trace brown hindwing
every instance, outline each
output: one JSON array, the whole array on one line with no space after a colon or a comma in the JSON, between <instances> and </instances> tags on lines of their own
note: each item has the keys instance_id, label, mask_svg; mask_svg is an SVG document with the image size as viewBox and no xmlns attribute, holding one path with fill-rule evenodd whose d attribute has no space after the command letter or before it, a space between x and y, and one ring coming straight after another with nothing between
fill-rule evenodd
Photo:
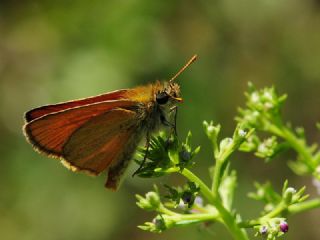
<instances>
[{"instance_id":1,"label":"brown hindwing","mask_svg":"<svg viewBox=\"0 0 320 240\"><path fill-rule=\"evenodd\" d=\"M115 163L118 159L122 157L132 136L137 130L136 126L137 122L137 113L133 111L121 108L116 108L92 119L74 132L70 137L64 146L62 156L70 166L74 167L76 171L81 171L83 170L91 173L97 175L106 169L111 165Z\"/></svg>"},{"instance_id":2,"label":"brown hindwing","mask_svg":"<svg viewBox=\"0 0 320 240\"><path fill-rule=\"evenodd\" d=\"M124 100L118 100L114 101L109 101L92 104L65 110L56 113L48 114L27 123L24 127L24 133L29 142L33 145L35 149L50 156L57 157L61 157L63 147L71 135L81 126L91 119L117 107L131 107L138 104L135 102Z\"/></svg>"}]
</instances>

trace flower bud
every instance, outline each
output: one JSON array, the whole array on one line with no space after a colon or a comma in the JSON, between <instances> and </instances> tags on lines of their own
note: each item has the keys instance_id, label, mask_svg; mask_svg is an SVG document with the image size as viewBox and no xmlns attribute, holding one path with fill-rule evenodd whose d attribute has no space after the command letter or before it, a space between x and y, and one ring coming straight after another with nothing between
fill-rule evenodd
<instances>
[{"instance_id":1,"label":"flower bud","mask_svg":"<svg viewBox=\"0 0 320 240\"><path fill-rule=\"evenodd\" d=\"M148 192L146 195L146 199L150 204L151 205L155 208L158 208L160 204L160 200L159 195L155 192Z\"/></svg>"},{"instance_id":2,"label":"flower bud","mask_svg":"<svg viewBox=\"0 0 320 240\"><path fill-rule=\"evenodd\" d=\"M145 197L145 198L139 195L136 195L136 197L138 200L137 205L141 208L148 211L152 211L158 209L160 205L161 204L159 195L155 192L148 192Z\"/></svg>"},{"instance_id":3,"label":"flower bud","mask_svg":"<svg viewBox=\"0 0 320 240\"><path fill-rule=\"evenodd\" d=\"M247 133L245 130L241 129L238 130L238 135L241 137L245 137Z\"/></svg>"},{"instance_id":4,"label":"flower bud","mask_svg":"<svg viewBox=\"0 0 320 240\"><path fill-rule=\"evenodd\" d=\"M192 157L190 152L186 150L182 150L184 151L179 152L179 156L182 161L187 162L192 158L190 157Z\"/></svg>"},{"instance_id":5,"label":"flower bud","mask_svg":"<svg viewBox=\"0 0 320 240\"><path fill-rule=\"evenodd\" d=\"M181 198L185 204L192 205L194 201L194 197L195 198L192 192L188 191L184 191L181 197Z\"/></svg>"},{"instance_id":6,"label":"flower bud","mask_svg":"<svg viewBox=\"0 0 320 240\"><path fill-rule=\"evenodd\" d=\"M233 139L231 138L224 138L220 143L220 152L223 152L229 150L230 145L233 143Z\"/></svg>"},{"instance_id":7,"label":"flower bud","mask_svg":"<svg viewBox=\"0 0 320 240\"><path fill-rule=\"evenodd\" d=\"M261 235L266 235L268 232L268 227L266 226L261 226L260 230L259 231Z\"/></svg>"},{"instance_id":8,"label":"flower bud","mask_svg":"<svg viewBox=\"0 0 320 240\"><path fill-rule=\"evenodd\" d=\"M207 121L204 121L203 124L205 131L206 134L212 142L216 142L217 140L218 135L220 131L221 127L218 123L218 125L214 126L212 120L209 124Z\"/></svg>"},{"instance_id":9,"label":"flower bud","mask_svg":"<svg viewBox=\"0 0 320 240\"><path fill-rule=\"evenodd\" d=\"M289 226L287 222L283 221L281 223L280 221L279 227L280 231L284 233L288 232L289 228Z\"/></svg>"},{"instance_id":10,"label":"flower bud","mask_svg":"<svg viewBox=\"0 0 320 240\"><path fill-rule=\"evenodd\" d=\"M203 206L204 205L203 200L203 198L199 196L196 196L195 199L194 203L199 206Z\"/></svg>"},{"instance_id":11,"label":"flower bud","mask_svg":"<svg viewBox=\"0 0 320 240\"><path fill-rule=\"evenodd\" d=\"M286 204L291 204L293 196L296 192L296 190L292 187L288 187L285 191L283 195L283 198Z\"/></svg>"},{"instance_id":12,"label":"flower bud","mask_svg":"<svg viewBox=\"0 0 320 240\"><path fill-rule=\"evenodd\" d=\"M154 225L157 232L161 232L166 229L166 224L164 219L162 218L164 217L158 216L156 217L152 220L152 222Z\"/></svg>"}]
</instances>

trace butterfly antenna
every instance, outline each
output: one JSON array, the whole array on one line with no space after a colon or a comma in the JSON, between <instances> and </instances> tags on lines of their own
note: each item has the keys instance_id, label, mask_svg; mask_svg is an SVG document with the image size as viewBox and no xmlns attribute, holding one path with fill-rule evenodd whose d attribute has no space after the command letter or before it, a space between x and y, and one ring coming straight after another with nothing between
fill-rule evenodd
<instances>
[{"instance_id":1,"label":"butterfly antenna","mask_svg":"<svg viewBox=\"0 0 320 240\"><path fill-rule=\"evenodd\" d=\"M188 67L197 59L197 55L193 55L191 59L175 74L169 81L170 83L174 81L184 70Z\"/></svg>"}]
</instances>

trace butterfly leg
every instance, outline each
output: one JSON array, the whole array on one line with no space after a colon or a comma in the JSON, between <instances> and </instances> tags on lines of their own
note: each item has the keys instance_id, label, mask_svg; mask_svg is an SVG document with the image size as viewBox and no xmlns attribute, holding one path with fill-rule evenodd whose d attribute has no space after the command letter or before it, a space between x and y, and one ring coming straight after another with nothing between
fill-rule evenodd
<instances>
[{"instance_id":1,"label":"butterfly leg","mask_svg":"<svg viewBox=\"0 0 320 240\"><path fill-rule=\"evenodd\" d=\"M163 114L160 115L160 120L163 125L169 127L171 127L171 129L175 130L175 124L170 122L170 120L169 122Z\"/></svg>"},{"instance_id":2,"label":"butterfly leg","mask_svg":"<svg viewBox=\"0 0 320 240\"><path fill-rule=\"evenodd\" d=\"M148 131L146 135L146 144L145 146L146 150L143 161L141 163L138 169L133 173L132 177L134 177L143 167L146 161L149 150L150 142L150 132Z\"/></svg>"},{"instance_id":3,"label":"butterfly leg","mask_svg":"<svg viewBox=\"0 0 320 240\"><path fill-rule=\"evenodd\" d=\"M171 108L170 111L170 112L174 111L174 122L172 128L174 132L174 133L177 137L177 130L176 125L177 127L177 120L178 108L179 107L175 106Z\"/></svg>"}]
</instances>

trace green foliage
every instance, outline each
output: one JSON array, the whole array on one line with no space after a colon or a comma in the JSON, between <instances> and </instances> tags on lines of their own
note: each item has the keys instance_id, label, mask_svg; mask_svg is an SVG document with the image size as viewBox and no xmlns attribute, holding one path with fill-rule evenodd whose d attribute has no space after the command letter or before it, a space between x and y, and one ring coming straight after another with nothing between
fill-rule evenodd
<instances>
[{"instance_id":1,"label":"green foliage","mask_svg":"<svg viewBox=\"0 0 320 240\"><path fill-rule=\"evenodd\" d=\"M141 158L136 160L137 163L142 166L140 170L135 173L141 177L157 177L162 176L171 172L175 172L177 170L182 171L186 167L192 167L194 164L193 159L196 154L200 151L200 146L192 150L191 143L191 133L189 132L184 143L178 144L178 140L176 136L173 135L168 138L164 132L160 132L159 136L155 136L151 137L149 149L145 148L140 148L138 154Z\"/></svg>"},{"instance_id":2,"label":"green foliage","mask_svg":"<svg viewBox=\"0 0 320 240\"><path fill-rule=\"evenodd\" d=\"M316 144L309 146L305 138L303 127L293 128L289 122L286 123L282 118L281 113L282 107L287 97L286 95L278 95L274 87L257 90L255 88L250 82L249 85L249 91L245 94L247 99L246 108L239 108L239 116L235 118L238 122L249 128L253 128L257 131L241 150L248 151L255 151L255 155L268 160L272 158L283 150L289 148L297 152L297 161L290 161L288 164L291 169L298 175L313 175L318 179L320 179L320 175L316 168L320 165L320 150ZM259 140L258 133L260 131L271 135L271 137L263 141ZM282 142L278 143L278 138L280 138Z\"/></svg>"},{"instance_id":3,"label":"green foliage","mask_svg":"<svg viewBox=\"0 0 320 240\"><path fill-rule=\"evenodd\" d=\"M234 131L233 136L219 140L221 125L215 125L211 122L203 121L204 130L212 145L215 162L212 173L212 182L210 187L194 174L189 170L195 163L194 159L199 151L199 146L193 151L191 147L191 133L189 132L185 141L180 144L176 136L167 137L164 133L152 138L149 150L141 149L140 154L142 159L137 162L143 165L138 175L144 177L156 177L176 173L183 175L187 180L187 184L182 187L176 187L165 185L168 193L163 195L157 188L143 197L137 195L137 205L144 210L157 212L152 222L147 222L139 227L144 230L160 233L175 226L185 226L196 223L207 222L220 222L228 229L234 239L249 239L245 229L252 228L256 230L256 236L262 236L270 240L274 240L286 233L290 229L287 220L290 215L320 207L320 198L315 198L307 201L308 195L304 195L306 188L302 187L298 190L288 186L288 181L284 181L282 192L278 193L269 182L263 184L255 183L256 191L248 194L250 198L263 202L264 206L260 214L256 219L242 220L241 214L232 206L235 199L235 191L237 184L237 170L231 170L231 157L236 150L251 153L268 161L278 155L285 150L294 149L298 155L297 161L288 164L297 174L305 173L316 178L319 176L315 173L319 167L319 149L307 146L303 128L293 130L288 124L284 124L280 112L287 95L278 96L274 88L266 88L262 90L255 90L252 84L249 84L249 91L246 95L247 99L247 108L239 110L238 124ZM267 132L270 136L261 141L260 131ZM145 154L147 161L143 161ZM207 204L203 205L204 200Z\"/></svg>"}]
</instances>

